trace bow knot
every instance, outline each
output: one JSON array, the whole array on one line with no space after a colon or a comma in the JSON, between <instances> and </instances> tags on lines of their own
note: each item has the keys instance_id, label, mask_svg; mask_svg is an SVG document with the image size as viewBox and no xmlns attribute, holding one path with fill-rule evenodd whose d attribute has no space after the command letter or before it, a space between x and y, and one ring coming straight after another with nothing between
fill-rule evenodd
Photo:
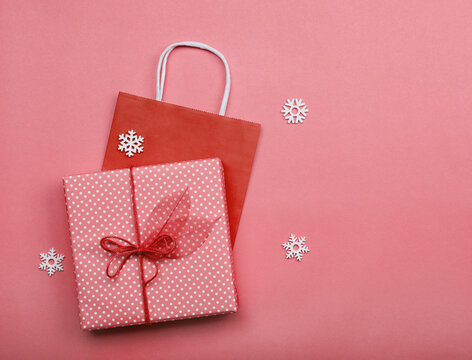
<instances>
[{"instance_id":1,"label":"bow knot","mask_svg":"<svg viewBox=\"0 0 472 360\"><path fill-rule=\"evenodd\" d=\"M106 272L108 277L113 278L118 275L129 258L133 256L145 257L151 260L156 261L167 256L171 255L176 248L176 241L169 235L163 234L159 234L156 238L138 246L123 238L112 236L108 236L101 239L100 244L104 250L113 254L107 265ZM114 271L110 272L110 267L115 260L119 260L119 264ZM157 268L155 265L155 273L150 279L145 282L146 285L156 278L157 274Z\"/></svg>"}]
</instances>

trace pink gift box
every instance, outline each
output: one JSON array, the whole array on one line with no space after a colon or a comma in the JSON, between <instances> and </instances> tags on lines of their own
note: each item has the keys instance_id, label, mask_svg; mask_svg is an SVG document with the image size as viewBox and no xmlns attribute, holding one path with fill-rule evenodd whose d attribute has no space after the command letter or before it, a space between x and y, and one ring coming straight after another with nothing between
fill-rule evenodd
<instances>
[{"instance_id":1,"label":"pink gift box","mask_svg":"<svg viewBox=\"0 0 472 360\"><path fill-rule=\"evenodd\" d=\"M116 170L65 177L64 184L78 293L81 327L88 330L198 317L237 312L237 296L234 280L231 245L225 192L223 168L219 158ZM152 215L169 198L177 198L184 193L189 202L188 220L200 219L211 224L202 245L189 255L175 259L169 255L156 260L143 256L144 252L139 252L139 239L155 219L163 220ZM120 249L131 249L129 257L115 277L107 276L107 267L114 254L101 247L101 240L107 237L124 239L132 245ZM149 279L157 273L156 277L146 285L143 279ZM117 265L124 256L117 256ZM111 268L116 271L117 267L113 262Z\"/></svg>"}]
</instances>

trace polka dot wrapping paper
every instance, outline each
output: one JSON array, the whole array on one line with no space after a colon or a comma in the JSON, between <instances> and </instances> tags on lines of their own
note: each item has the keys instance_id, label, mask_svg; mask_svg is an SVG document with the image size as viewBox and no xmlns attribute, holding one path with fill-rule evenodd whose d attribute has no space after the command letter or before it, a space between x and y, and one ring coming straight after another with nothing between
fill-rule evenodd
<instances>
[{"instance_id":1,"label":"polka dot wrapping paper","mask_svg":"<svg viewBox=\"0 0 472 360\"><path fill-rule=\"evenodd\" d=\"M106 272L111 255L100 246L101 239L108 236L116 236L135 244L138 240L135 227L135 216L140 233L145 230L152 211L164 199L184 188L190 199L189 217L213 220L214 224L202 246L190 255L177 259L163 258L155 262L158 270L156 278L145 287L150 322L157 322L237 312L237 296L234 279L231 244L227 211L223 168L220 159L201 160L116 170L64 177L64 184L78 294L81 328L90 330L146 323L139 256L131 256L125 263L117 276L111 279ZM150 278L155 268L148 265L143 267L144 276Z\"/></svg>"}]
</instances>

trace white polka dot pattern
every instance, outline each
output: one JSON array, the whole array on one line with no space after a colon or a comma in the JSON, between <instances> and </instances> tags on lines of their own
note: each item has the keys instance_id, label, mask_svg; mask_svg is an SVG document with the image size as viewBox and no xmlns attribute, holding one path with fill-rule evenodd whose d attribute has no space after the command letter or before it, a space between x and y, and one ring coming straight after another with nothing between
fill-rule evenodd
<instances>
[{"instance_id":1,"label":"white polka dot pattern","mask_svg":"<svg viewBox=\"0 0 472 360\"><path fill-rule=\"evenodd\" d=\"M146 222L154 207L161 201L178 190L187 188L191 201L190 218L218 219L203 245L190 255L179 259L162 259L157 262L158 276L146 287L151 321L156 322L212 315L237 311L237 297L234 281L229 229L226 204L223 169L219 158L133 168L139 229L146 231ZM104 272L111 255L100 247L100 239L106 236L119 236L136 244L131 193L130 168L66 177L64 183L71 236L82 329L96 329L145 323L138 257L131 257L126 263L118 276L110 280ZM153 266L146 261L145 272L148 276L153 273Z\"/></svg>"}]
</instances>

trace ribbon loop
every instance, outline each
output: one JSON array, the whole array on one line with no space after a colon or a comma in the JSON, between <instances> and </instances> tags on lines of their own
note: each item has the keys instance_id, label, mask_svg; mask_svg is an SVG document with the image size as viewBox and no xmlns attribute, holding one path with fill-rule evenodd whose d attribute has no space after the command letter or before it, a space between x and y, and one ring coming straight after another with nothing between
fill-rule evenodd
<instances>
[{"instance_id":1,"label":"ribbon loop","mask_svg":"<svg viewBox=\"0 0 472 360\"><path fill-rule=\"evenodd\" d=\"M169 255L176 249L176 241L170 235L162 234L157 236L146 244L138 246L125 239L114 236L108 236L101 239L100 244L104 250L113 254L107 265L106 273L108 277L113 278L118 275L125 264L131 256L137 256L146 257L151 260L156 261ZM110 268L115 259L119 257L123 257L115 271L110 273ZM157 274L157 270L152 278L146 282L146 285L156 278ZM120 242L127 244L125 245L121 244Z\"/></svg>"}]
</instances>

